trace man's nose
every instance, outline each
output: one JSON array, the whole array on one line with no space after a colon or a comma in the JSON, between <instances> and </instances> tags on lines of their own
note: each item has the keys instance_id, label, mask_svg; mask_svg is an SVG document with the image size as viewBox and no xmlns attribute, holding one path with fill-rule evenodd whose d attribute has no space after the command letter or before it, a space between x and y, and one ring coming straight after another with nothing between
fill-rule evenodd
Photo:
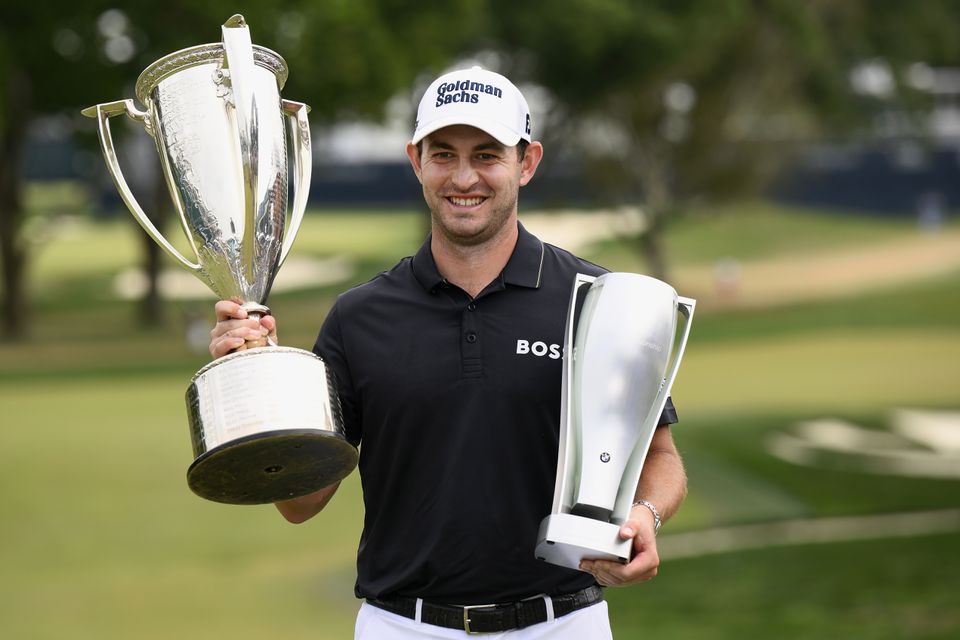
<instances>
[{"instance_id":1,"label":"man's nose","mask_svg":"<svg viewBox=\"0 0 960 640\"><path fill-rule=\"evenodd\" d=\"M478 179L477 173L472 163L469 159L465 159L460 160L453 174L453 182L456 187L461 190L466 190L475 185Z\"/></svg>"}]
</instances>

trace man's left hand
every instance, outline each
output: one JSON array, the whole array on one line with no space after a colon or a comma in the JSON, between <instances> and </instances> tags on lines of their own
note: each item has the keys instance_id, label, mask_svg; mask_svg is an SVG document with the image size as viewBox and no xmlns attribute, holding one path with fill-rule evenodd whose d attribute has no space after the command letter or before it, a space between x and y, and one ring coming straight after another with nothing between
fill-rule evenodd
<instances>
[{"instance_id":1,"label":"man's left hand","mask_svg":"<svg viewBox=\"0 0 960 640\"><path fill-rule=\"evenodd\" d=\"M641 506L632 508L630 518L621 526L619 534L621 539L633 539L634 557L626 564L603 560L583 560L580 565L581 569L594 575L600 586L625 586L648 581L654 578L657 574L660 560L657 551L653 516L647 508Z\"/></svg>"}]
</instances>

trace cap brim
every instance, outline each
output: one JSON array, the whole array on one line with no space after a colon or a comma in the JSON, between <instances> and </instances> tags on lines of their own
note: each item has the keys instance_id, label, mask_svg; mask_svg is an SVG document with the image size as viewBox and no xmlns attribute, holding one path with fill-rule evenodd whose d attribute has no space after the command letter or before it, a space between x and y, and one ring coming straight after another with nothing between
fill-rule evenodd
<instances>
[{"instance_id":1,"label":"cap brim","mask_svg":"<svg viewBox=\"0 0 960 640\"><path fill-rule=\"evenodd\" d=\"M411 142L417 144L428 135L448 126L461 125L471 126L481 130L492 136L499 142L508 147L515 146L524 136L495 121L474 116L470 117L461 114L448 116L434 120L417 129Z\"/></svg>"}]
</instances>

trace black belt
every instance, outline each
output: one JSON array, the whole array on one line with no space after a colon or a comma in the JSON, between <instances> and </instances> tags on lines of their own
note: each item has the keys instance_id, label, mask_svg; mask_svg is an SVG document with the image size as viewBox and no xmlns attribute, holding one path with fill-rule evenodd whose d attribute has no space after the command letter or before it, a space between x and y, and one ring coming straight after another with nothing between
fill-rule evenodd
<instances>
[{"instance_id":1,"label":"black belt","mask_svg":"<svg viewBox=\"0 0 960 640\"><path fill-rule=\"evenodd\" d=\"M517 602L485 605L457 606L422 602L420 618L422 622L447 628L464 630L468 633L494 633L527 627L547 620L546 602L543 596ZM552 597L554 617L558 618L603 600L603 591L595 585L573 593ZM411 619L416 619L417 598L396 596L380 598L367 598L368 603L389 612Z\"/></svg>"}]
</instances>

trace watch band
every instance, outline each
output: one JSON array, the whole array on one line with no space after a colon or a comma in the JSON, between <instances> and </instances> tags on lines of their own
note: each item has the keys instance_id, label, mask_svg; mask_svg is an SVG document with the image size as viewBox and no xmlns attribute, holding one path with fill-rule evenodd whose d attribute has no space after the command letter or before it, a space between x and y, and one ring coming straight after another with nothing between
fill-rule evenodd
<instances>
[{"instance_id":1,"label":"watch band","mask_svg":"<svg viewBox=\"0 0 960 640\"><path fill-rule=\"evenodd\" d=\"M662 522L661 517L657 509L653 504L646 500L640 499L633 503L633 506L641 505L647 508L652 514L654 518L654 523L655 535L658 533Z\"/></svg>"}]
</instances>

